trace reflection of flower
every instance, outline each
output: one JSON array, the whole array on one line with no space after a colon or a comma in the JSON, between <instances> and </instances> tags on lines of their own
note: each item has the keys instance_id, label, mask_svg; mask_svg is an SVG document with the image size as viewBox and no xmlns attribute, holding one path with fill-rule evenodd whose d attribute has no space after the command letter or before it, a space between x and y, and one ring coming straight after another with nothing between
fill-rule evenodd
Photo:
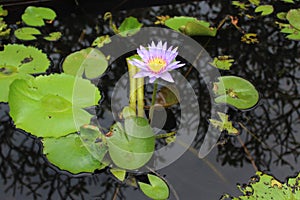
<instances>
[{"instance_id":1,"label":"reflection of flower","mask_svg":"<svg viewBox=\"0 0 300 200\"><path fill-rule=\"evenodd\" d=\"M180 62L175 60L176 56L178 55L177 48L172 49L172 46L167 49L167 41L163 45L160 40L156 46L154 42L146 48L142 46L137 50L138 55L140 56L141 60L133 59L130 61L132 65L134 65L141 70L136 74L135 74L134 78L139 78L148 76L150 78L149 82L152 83L158 78L161 78L169 82L175 82L169 72L174 69L184 66L184 64L179 64Z\"/></svg>"}]
</instances>

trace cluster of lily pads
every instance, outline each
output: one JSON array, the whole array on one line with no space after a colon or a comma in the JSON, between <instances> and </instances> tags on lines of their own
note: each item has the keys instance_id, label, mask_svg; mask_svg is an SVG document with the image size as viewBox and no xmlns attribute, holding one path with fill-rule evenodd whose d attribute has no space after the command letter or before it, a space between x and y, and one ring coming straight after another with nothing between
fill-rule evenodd
<instances>
[{"instance_id":1,"label":"cluster of lily pads","mask_svg":"<svg viewBox=\"0 0 300 200\"><path fill-rule=\"evenodd\" d=\"M0 54L0 102L8 102L10 109L10 115L14 122L15 126L41 139L43 146L43 152L49 161L60 169L75 174L86 172L93 172L110 166L110 172L119 180L123 182L131 169L136 170L145 166L152 156L155 149L156 138L147 118L142 114L136 114L132 105L123 108L122 114L123 122L116 122L106 134L101 129L90 122L93 115L84 109L98 105L101 98L101 92L90 80L101 76L108 68L108 58L98 48L110 43L110 37L106 35L97 37L93 42L91 47L72 53L66 57L62 65L63 73L46 75L46 70L51 64L45 53L35 47L16 44L6 44ZM212 85L215 96L215 103L228 104L242 110L248 109L254 106L259 100L258 92L250 82L240 77L234 76L222 76ZM46 41L57 41L61 36L61 32L43 33L42 27L56 19L56 13L51 9L47 8L28 6L22 15L23 27L15 30L14 35L20 40L35 40L41 34ZM215 37L220 27L216 28L205 21L186 16L158 16L156 24L160 24L190 36L204 36ZM149 183L137 181L140 188L148 197L155 199L167 199L169 195L169 189L164 179L157 174L147 173ZM124 20L119 27L114 24L111 13L106 13L103 19L108 20L113 32L121 37L129 37L138 32L143 25L135 17L129 17ZM210 119L210 123L218 129L232 135L239 135L239 130L234 127L227 114L219 112L219 119ZM210 64L221 70L229 70L235 60L229 56L223 55L214 58ZM299 30L299 10L291 10L285 17L289 22L289 26L294 30ZM259 5L259 1L249 1L258 6L255 11L266 15L274 12L269 5ZM248 7L237 2L232 3L244 10ZM0 7L0 16L6 16L7 12ZM244 34L245 41L249 41L253 35ZM6 26L0 27L0 34L5 30L10 30ZM144 105L138 103L138 111L144 110ZM131 86L138 83L131 78ZM172 133L172 143L177 139ZM126 60L134 59L134 55ZM131 64L127 62L129 69ZM179 103L175 101L170 104Z\"/></svg>"}]
</instances>

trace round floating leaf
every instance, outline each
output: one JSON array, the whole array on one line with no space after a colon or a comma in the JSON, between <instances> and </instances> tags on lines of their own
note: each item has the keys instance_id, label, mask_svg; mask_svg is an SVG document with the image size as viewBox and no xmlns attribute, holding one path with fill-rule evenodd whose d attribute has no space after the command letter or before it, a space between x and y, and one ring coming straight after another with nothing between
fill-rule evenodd
<instances>
[{"instance_id":1,"label":"round floating leaf","mask_svg":"<svg viewBox=\"0 0 300 200\"><path fill-rule=\"evenodd\" d=\"M262 173L263 172L258 171L255 176L252 177L248 184L243 184L242 188L239 185L239 189L244 195L237 197L233 197L229 195L224 195L222 199L229 198L235 200L263 200L267 199L286 200L296 200L300 199L300 174L294 178L289 178L285 184L281 182L274 177L270 175Z\"/></svg>"},{"instance_id":2,"label":"round floating leaf","mask_svg":"<svg viewBox=\"0 0 300 200\"><path fill-rule=\"evenodd\" d=\"M291 9L287 14L286 18L292 26L299 30L300 30L300 9Z\"/></svg>"},{"instance_id":3,"label":"round floating leaf","mask_svg":"<svg viewBox=\"0 0 300 200\"><path fill-rule=\"evenodd\" d=\"M44 26L45 24L44 20L54 20L56 16L56 14L53 10L49 8L41 7L28 6L25 11L23 15L22 14L22 19L27 25L32 26L36 26L41 27L39 26Z\"/></svg>"},{"instance_id":4,"label":"round floating leaf","mask_svg":"<svg viewBox=\"0 0 300 200\"><path fill-rule=\"evenodd\" d=\"M20 128L38 137L60 137L76 131L81 125L89 123L92 116L82 108L90 106L96 105L100 98L100 94L96 87L87 80L64 74L53 74L49 76L40 76L35 79L27 81L23 80L16 80L11 84L9 96L10 114L17 128ZM75 80L78 87L74 88Z\"/></svg>"},{"instance_id":5,"label":"round floating leaf","mask_svg":"<svg viewBox=\"0 0 300 200\"><path fill-rule=\"evenodd\" d=\"M169 197L169 189L167 185L163 180L156 176L149 174L147 175L150 183L150 185L142 182L138 182L139 185L144 194L153 199L161 200L166 199Z\"/></svg>"},{"instance_id":6,"label":"round floating leaf","mask_svg":"<svg viewBox=\"0 0 300 200\"><path fill-rule=\"evenodd\" d=\"M123 21L118 29L120 35L124 37L131 36L137 33L143 25L143 24L138 21L135 17L132 17L130 16Z\"/></svg>"},{"instance_id":7,"label":"round floating leaf","mask_svg":"<svg viewBox=\"0 0 300 200\"><path fill-rule=\"evenodd\" d=\"M93 157L99 161L100 162L102 162L104 157L107 152L108 147L107 146L102 140L104 136L99 130L98 127L91 125L85 125L81 127L80 128L80 138L83 144Z\"/></svg>"},{"instance_id":8,"label":"round floating leaf","mask_svg":"<svg viewBox=\"0 0 300 200\"><path fill-rule=\"evenodd\" d=\"M76 76L82 76L84 73L87 78L91 79L96 78L103 74L107 68L108 67L108 63L106 58L102 52L94 48L88 48L73 53L69 55L68 55L63 63L63 69L66 74L70 74Z\"/></svg>"},{"instance_id":9,"label":"round floating leaf","mask_svg":"<svg viewBox=\"0 0 300 200\"><path fill-rule=\"evenodd\" d=\"M32 74L37 73L45 72L50 64L50 62L45 54L44 54L39 50L33 47L27 47L23 45L13 44L15 45L8 45L4 46L4 50L0 52L0 102L8 102L9 85L16 79L27 79L31 77L28 73Z\"/></svg>"},{"instance_id":10,"label":"round floating leaf","mask_svg":"<svg viewBox=\"0 0 300 200\"><path fill-rule=\"evenodd\" d=\"M234 76L223 76L218 78L220 82L214 83L214 91L217 96L215 99L216 103L226 103L231 105L239 109L247 109L252 107L257 103L259 99L259 95L257 91L253 85L248 81L242 78Z\"/></svg>"},{"instance_id":11,"label":"round floating leaf","mask_svg":"<svg viewBox=\"0 0 300 200\"><path fill-rule=\"evenodd\" d=\"M131 118L125 118L125 128L119 123L114 124L111 129L112 136L107 138L107 142L109 149L109 153L112 160L118 167L131 170L137 169L145 165L149 161L152 156L154 149L155 143L155 139L151 128L148 123L147 119L139 117L135 117Z\"/></svg>"},{"instance_id":12,"label":"round floating leaf","mask_svg":"<svg viewBox=\"0 0 300 200\"><path fill-rule=\"evenodd\" d=\"M38 29L29 27L23 27L25 28L20 28L15 31L14 33L16 38L17 38L21 40L27 40L25 41L33 40L37 39L35 35L41 35L41 33Z\"/></svg>"},{"instance_id":13,"label":"round floating leaf","mask_svg":"<svg viewBox=\"0 0 300 200\"><path fill-rule=\"evenodd\" d=\"M50 41L56 41L60 39L62 35L61 32L53 32L51 33L47 36L44 37L45 40Z\"/></svg>"},{"instance_id":14,"label":"round floating leaf","mask_svg":"<svg viewBox=\"0 0 300 200\"><path fill-rule=\"evenodd\" d=\"M192 17L188 17L180 16L181 17L176 17L168 19L165 21L165 25L172 29L179 31L187 35L192 36L215 36L217 32L217 29L212 27L210 27L210 25L208 22L200 20L196 20L198 19Z\"/></svg>"},{"instance_id":15,"label":"round floating leaf","mask_svg":"<svg viewBox=\"0 0 300 200\"><path fill-rule=\"evenodd\" d=\"M272 5L260 5L262 6L258 6L255 10L255 12L261 12L261 15L264 16L268 15L272 13L273 13L274 9Z\"/></svg>"},{"instance_id":16,"label":"round floating leaf","mask_svg":"<svg viewBox=\"0 0 300 200\"><path fill-rule=\"evenodd\" d=\"M277 13L276 17L277 15L277 19L278 18L282 20L286 20L287 13L285 12L281 12Z\"/></svg>"},{"instance_id":17,"label":"round floating leaf","mask_svg":"<svg viewBox=\"0 0 300 200\"><path fill-rule=\"evenodd\" d=\"M56 166L62 170L66 170L74 174L85 172L93 172L97 169L104 169L105 165L101 163L91 155L89 151L85 147L77 134L71 134L65 137L55 138L43 138L42 142L44 147L43 152L46 156L49 161Z\"/></svg>"}]
</instances>

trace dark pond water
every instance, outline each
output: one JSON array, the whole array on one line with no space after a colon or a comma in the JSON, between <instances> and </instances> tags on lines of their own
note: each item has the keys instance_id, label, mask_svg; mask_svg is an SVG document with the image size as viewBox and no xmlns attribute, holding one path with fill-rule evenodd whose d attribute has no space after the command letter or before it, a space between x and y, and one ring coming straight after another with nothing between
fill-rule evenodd
<instances>
[{"instance_id":1,"label":"dark pond water","mask_svg":"<svg viewBox=\"0 0 300 200\"><path fill-rule=\"evenodd\" d=\"M240 18L239 25L247 32L258 33L259 44L250 45L240 42L241 33L228 23L223 26L216 38L200 37L193 38L203 45L211 57L222 55L230 55L236 60L231 71L222 74L232 74L245 78L254 84L261 96L261 101L257 107L247 112L243 112L230 108L229 112L232 119L241 132L241 138L254 160L256 165L259 169L272 174L284 182L285 177L295 175L300 169L298 158L300 150L300 100L299 96L300 84L300 42L287 40L274 23L275 16L261 17L255 20ZM0 200L30 199L114 199L116 194L116 199L147 199L140 191L119 183L105 171L101 173L72 176L53 167L44 159L39 141L20 130L16 129L8 114L9 108L7 104L0 104ZM54 23L54 27L48 27L62 32L64 36L59 42L51 43L44 43L40 41L30 43L40 48L49 55L52 61L52 65L49 73L62 71L60 65L65 56L74 51L88 47L97 36L104 34L112 34L102 17L105 10L112 10L115 21L119 22L128 16L135 16L147 26L152 25L155 20L155 16L164 15L186 15L209 21L216 25L229 14L238 15L237 10L226 1L217 0L215 1L200 1L139 8L143 4L135 4L130 1L111 3L95 4L79 1L79 7L73 2L55 3L40 3L35 5L52 7L58 13L58 18ZM189 79L194 83L193 87L199 96L201 120L198 134L190 150L174 163L158 171L165 177L181 199L201 200L214 199L219 199L222 194L227 193L235 195L240 193L236 188L236 183L244 183L256 173L243 148L236 137L221 136L227 142L219 145L204 159L199 159L196 154L201 144L208 125L207 120L210 116L210 103L206 86L197 81L198 77L192 73ZM110 68L109 72L103 76L99 85L104 97L103 103L98 109L98 117L107 128L113 123L109 108L109 100L112 86L116 77L120 77L123 72L116 69L116 65L122 65L123 60L117 60ZM6 22L13 24L20 19L20 15L26 6L15 6L11 5L6 8L11 12ZM288 10L292 5L279 4L275 8L276 12ZM13 39L0 41L1 46L9 42L20 43L20 41ZM170 113L170 118L176 117L176 110ZM176 199L173 191L169 199ZM16 30L17 25L11 27Z\"/></svg>"}]
</instances>

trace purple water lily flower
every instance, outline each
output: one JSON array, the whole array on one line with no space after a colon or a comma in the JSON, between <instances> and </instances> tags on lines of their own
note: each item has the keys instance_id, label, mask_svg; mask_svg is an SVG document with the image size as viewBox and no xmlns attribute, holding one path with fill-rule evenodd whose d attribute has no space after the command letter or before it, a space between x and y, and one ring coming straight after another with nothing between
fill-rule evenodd
<instances>
[{"instance_id":1,"label":"purple water lily flower","mask_svg":"<svg viewBox=\"0 0 300 200\"><path fill-rule=\"evenodd\" d=\"M136 50L141 59L142 60L134 59L131 60L131 64L139 68L141 70L133 76L135 77L133 78L150 77L149 83L153 83L156 79L161 78L169 82L175 82L169 72L170 71L181 67L186 64L180 64L180 62L175 60L176 56L178 55L177 48L172 49L172 46L167 49L167 41L163 44L160 40L157 45L153 42L146 48L142 46Z\"/></svg>"}]
</instances>

